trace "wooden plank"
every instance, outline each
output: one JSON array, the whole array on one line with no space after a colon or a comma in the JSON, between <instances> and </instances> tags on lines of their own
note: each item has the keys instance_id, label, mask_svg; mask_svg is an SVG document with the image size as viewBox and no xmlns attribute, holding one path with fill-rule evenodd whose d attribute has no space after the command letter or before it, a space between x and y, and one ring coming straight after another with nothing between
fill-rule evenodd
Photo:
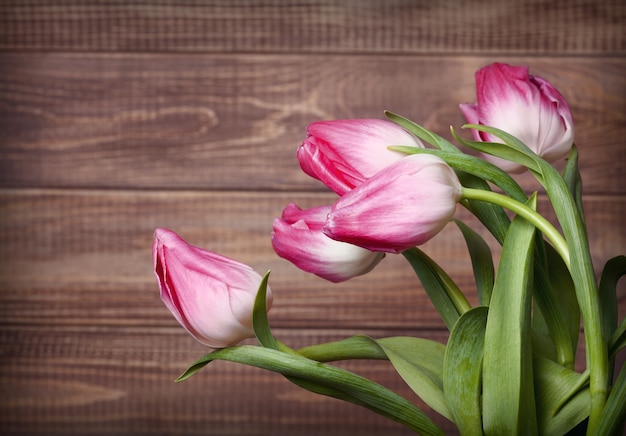
<instances>
[{"instance_id":1,"label":"wooden plank","mask_svg":"<svg viewBox=\"0 0 626 436\"><path fill-rule=\"evenodd\" d=\"M52 0L12 0L0 4L0 50L135 51L244 52L453 53L524 53L561 55L566 54L623 54L626 47L623 26L626 16L622 2L613 0L574 0L566 2L477 0L460 2L452 0L437 2L402 0L353 0L338 2L330 0L309 0L293 2L247 0L181 1L175 3L159 0L128 3L122 0L102 2L65 1L60 4Z\"/></svg>"},{"instance_id":2,"label":"wooden plank","mask_svg":"<svg viewBox=\"0 0 626 436\"><path fill-rule=\"evenodd\" d=\"M0 249L0 321L6 324L132 326L175 326L176 322L160 301L152 270L150 253L153 228L170 227L191 243L236 259L253 267L261 273L272 270L270 284L276 298L271 317L273 325L280 327L325 328L377 327L394 328L442 328L443 324L421 288L412 271L401 256L389 255L370 274L336 285L301 271L272 252L270 238L272 220L290 200L304 207L332 203L334 196L318 193L246 193L74 191L38 191L17 190L1 192ZM611 257L624 253L626 238L623 217L626 213L626 197L592 196L585 199L592 253L597 270ZM451 225L423 247L443 267L475 303L476 298L469 259L461 236L455 226ZM619 294L620 314L626 316L626 283L621 282ZM494 250L494 258L498 253L496 244L477 226ZM459 208L459 218L469 218L464 209ZM543 200L540 209L547 209Z\"/></svg>"},{"instance_id":3,"label":"wooden plank","mask_svg":"<svg viewBox=\"0 0 626 436\"><path fill-rule=\"evenodd\" d=\"M0 187L36 187L267 190L324 190L322 184L303 175L295 158L295 150L304 138L307 123L321 119L383 117L382 111L388 109L404 115L449 138L449 126L460 127L464 122L457 103L475 101L474 71L495 59L516 64L531 64L533 72L547 78L564 93L572 107L576 123L576 140L581 152L581 167L586 193L625 194L626 186L618 181L626 159L622 140L626 135L625 58L583 58L445 57L309 55L178 55L53 54L37 55L0 53Z\"/></svg>"},{"instance_id":4,"label":"wooden plank","mask_svg":"<svg viewBox=\"0 0 626 436\"><path fill-rule=\"evenodd\" d=\"M0 400L0 430L1 434L90 435L116 434L157 435L244 434L249 435L317 435L322 431L331 435L353 433L367 435L385 434L408 435L409 431L362 408L310 393L291 384L280 375L233 363L216 362L186 382L178 384L172 382L186 367L210 350L190 338L182 328L130 328L118 326L107 329L93 329L83 326L51 329L47 327L15 328L5 326L0 333L0 381L4 394ZM377 381L427 409L408 388L386 361L357 361L344 363L340 366ZM285 343L297 347L334 340L358 334L368 334L374 337L413 334L417 332L355 331L284 330L275 332ZM442 331L425 332L430 339L446 341ZM452 426L447 420L429 411L449 431Z\"/></svg>"}]
</instances>

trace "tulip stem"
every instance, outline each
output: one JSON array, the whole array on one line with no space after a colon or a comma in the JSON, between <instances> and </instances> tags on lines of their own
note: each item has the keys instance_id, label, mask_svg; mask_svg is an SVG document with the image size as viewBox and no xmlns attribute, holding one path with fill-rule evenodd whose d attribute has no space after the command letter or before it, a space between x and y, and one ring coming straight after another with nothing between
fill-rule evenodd
<instances>
[{"instance_id":1,"label":"tulip stem","mask_svg":"<svg viewBox=\"0 0 626 436\"><path fill-rule=\"evenodd\" d=\"M569 270L570 262L569 249L566 241L556 228L544 217L536 211L527 205L502 194L491 191L463 187L462 196L465 199L489 202L500 206L513 212L529 221L547 237L552 243L554 247L563 259Z\"/></svg>"}]
</instances>

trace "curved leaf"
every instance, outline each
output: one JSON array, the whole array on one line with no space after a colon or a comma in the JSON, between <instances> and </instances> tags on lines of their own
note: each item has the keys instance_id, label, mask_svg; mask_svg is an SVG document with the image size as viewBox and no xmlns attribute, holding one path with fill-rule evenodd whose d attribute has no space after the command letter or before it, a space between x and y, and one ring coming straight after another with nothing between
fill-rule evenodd
<instances>
[{"instance_id":1,"label":"curved leaf","mask_svg":"<svg viewBox=\"0 0 626 436\"><path fill-rule=\"evenodd\" d=\"M529 222L518 216L513 221L505 239L490 305L485 336L483 370L483 426L486 435L520 434L537 434L537 423L533 384L532 349L530 333L531 293L534 237L535 227ZM528 201L537 201L534 196Z\"/></svg>"},{"instance_id":2,"label":"curved leaf","mask_svg":"<svg viewBox=\"0 0 626 436\"><path fill-rule=\"evenodd\" d=\"M540 430L539 434L552 435L556 436L565 434L589 415L589 390L586 386L588 380L587 376L564 367L549 359L537 356L534 359L535 389L538 425Z\"/></svg>"},{"instance_id":3,"label":"curved leaf","mask_svg":"<svg viewBox=\"0 0 626 436\"><path fill-rule=\"evenodd\" d=\"M183 381L214 360L225 360L244 364L280 373L291 379L298 381L305 380L300 386L305 387L310 383L310 390L352 402L398 422L417 432L426 435L443 435L442 431L421 411L411 403L390 390L374 382L346 370L321 363L290 353L286 353L273 349L244 345L217 350L204 356L197 361L180 376L177 381Z\"/></svg>"},{"instance_id":4,"label":"curved leaf","mask_svg":"<svg viewBox=\"0 0 626 436\"><path fill-rule=\"evenodd\" d=\"M450 277L429 257L422 251L416 247L414 247L403 252L402 254L408 261L418 276L425 290L434 306L437 310L446 325L451 329L464 309L469 309L469 304L459 289Z\"/></svg>"},{"instance_id":5,"label":"curved leaf","mask_svg":"<svg viewBox=\"0 0 626 436\"><path fill-rule=\"evenodd\" d=\"M491 297L495 276L492 254L488 245L480 235L460 220L454 220L464 237L471 259L478 295L480 305L488 306Z\"/></svg>"},{"instance_id":6,"label":"curved leaf","mask_svg":"<svg viewBox=\"0 0 626 436\"><path fill-rule=\"evenodd\" d=\"M488 308L484 306L479 306L465 313L454 326L447 344L444 361L443 380L444 397L455 422L462 435L483 435L481 413L482 370L485 332L488 312Z\"/></svg>"},{"instance_id":7,"label":"curved leaf","mask_svg":"<svg viewBox=\"0 0 626 436\"><path fill-rule=\"evenodd\" d=\"M382 348L398 373L418 396L435 411L448 419L452 419L443 394L443 363L445 351L444 345L434 341L411 337L390 337L376 340L377 344Z\"/></svg>"}]
</instances>

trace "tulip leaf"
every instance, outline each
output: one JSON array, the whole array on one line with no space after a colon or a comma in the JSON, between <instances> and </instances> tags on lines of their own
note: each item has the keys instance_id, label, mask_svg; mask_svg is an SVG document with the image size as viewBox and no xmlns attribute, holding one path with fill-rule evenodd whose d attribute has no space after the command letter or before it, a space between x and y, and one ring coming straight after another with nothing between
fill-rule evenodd
<instances>
[{"instance_id":1,"label":"tulip leaf","mask_svg":"<svg viewBox=\"0 0 626 436\"><path fill-rule=\"evenodd\" d=\"M510 225L510 219L501 206L488 202L464 199L461 203L465 208L478 218L481 223L485 226L496 239L502 245ZM487 191L491 191L489 184L484 180L478 177L462 172L458 172L459 179L464 187L479 189Z\"/></svg>"},{"instance_id":2,"label":"tulip leaf","mask_svg":"<svg viewBox=\"0 0 626 436\"><path fill-rule=\"evenodd\" d=\"M400 115L385 110L385 114L389 119L414 135L439 149L451 152L462 153L459 149L444 138L431 131Z\"/></svg>"},{"instance_id":3,"label":"tulip leaf","mask_svg":"<svg viewBox=\"0 0 626 436\"><path fill-rule=\"evenodd\" d=\"M607 399L599 424L597 434L608 435L614 435L623 434L624 430L624 423L626 419L626 371L622 370L619 374L615 383Z\"/></svg>"},{"instance_id":4,"label":"tulip leaf","mask_svg":"<svg viewBox=\"0 0 626 436\"><path fill-rule=\"evenodd\" d=\"M580 374L570 369L566 368L551 360L540 356L534 356L535 391L537 418L540 434L553 435L564 435L587 417L589 413L589 390L586 386L587 378L584 374Z\"/></svg>"},{"instance_id":5,"label":"tulip leaf","mask_svg":"<svg viewBox=\"0 0 626 436\"><path fill-rule=\"evenodd\" d=\"M538 181L543 185L553 207L567 244L569 254L565 260L575 287L576 296L582 317L587 357L587 366L590 372L590 386L591 406L589 422L589 430L594 434L608 392L609 364L607 343L601 319L601 304L584 220L574 199L565 181L553 166L536 155L535 160L540 169L541 176L535 175Z\"/></svg>"},{"instance_id":6,"label":"tulip leaf","mask_svg":"<svg viewBox=\"0 0 626 436\"><path fill-rule=\"evenodd\" d=\"M253 329L258 340L261 345L268 348L276 349L280 348L271 331L267 315L266 299L269 276L270 272L268 271L263 277L259 286L254 305L252 316Z\"/></svg>"},{"instance_id":7,"label":"tulip leaf","mask_svg":"<svg viewBox=\"0 0 626 436\"><path fill-rule=\"evenodd\" d=\"M462 138L452 129L452 133L456 140L468 147L484 153L488 154L513 162L517 163L526 167L536 174L541 174L541 169L535 160L536 154L522 142L515 137L499 129L489 126L470 124L462 125L463 128L470 128L492 134L502 140L504 143L475 141L466 140Z\"/></svg>"},{"instance_id":8,"label":"tulip leaf","mask_svg":"<svg viewBox=\"0 0 626 436\"><path fill-rule=\"evenodd\" d=\"M618 318L617 284L620 278L626 274L626 256L621 255L613 258L606 262L602 272L598 289L600 297L602 313L603 332L606 338L610 338L617 328Z\"/></svg>"},{"instance_id":9,"label":"tulip leaf","mask_svg":"<svg viewBox=\"0 0 626 436\"><path fill-rule=\"evenodd\" d=\"M358 335L352 337L336 341L304 347L297 350L298 354L313 360L321 362L327 362L352 359L371 359L388 360L387 356L375 340L367 336L362 335Z\"/></svg>"},{"instance_id":10,"label":"tulip leaf","mask_svg":"<svg viewBox=\"0 0 626 436\"><path fill-rule=\"evenodd\" d=\"M443 435L441 429L417 407L399 395L379 384L346 370L314 361L298 355L267 348L245 345L217 350L204 356L197 361L180 376L177 381L185 380L213 360L224 360L240 363L275 372L280 373L289 378L300 382L302 386L314 392L345 400L367 408L381 415L396 421L423 435Z\"/></svg>"},{"instance_id":11,"label":"tulip leaf","mask_svg":"<svg viewBox=\"0 0 626 436\"><path fill-rule=\"evenodd\" d=\"M376 340L377 344L381 347L398 373L414 392L429 406L444 417L451 419L451 415L447 406L443 391L443 364L446 345L434 341L412 337L391 337Z\"/></svg>"},{"instance_id":12,"label":"tulip leaf","mask_svg":"<svg viewBox=\"0 0 626 436\"><path fill-rule=\"evenodd\" d=\"M478 306L462 315L452 330L446 348L443 370L443 383L444 397L454 421L462 435L483 435L481 413L482 370L485 332L488 308L484 306Z\"/></svg>"},{"instance_id":13,"label":"tulip leaf","mask_svg":"<svg viewBox=\"0 0 626 436\"><path fill-rule=\"evenodd\" d=\"M536 234L534 277L534 296L539 312L535 312L533 319L533 327L544 324L548 330L544 332L549 335L554 345L555 359L563 366L573 368L580 329L580 312L572 280L568 270L563 261L551 245L545 244L540 234Z\"/></svg>"},{"instance_id":14,"label":"tulip leaf","mask_svg":"<svg viewBox=\"0 0 626 436\"><path fill-rule=\"evenodd\" d=\"M528 221L518 216L513 220L503 245L498 271L493 290L487 321L485 336L483 370L483 427L486 435L519 434L537 434L537 422L533 384L532 349L530 330L532 271L534 237L535 227ZM536 203L536 195L529 200L531 207Z\"/></svg>"},{"instance_id":15,"label":"tulip leaf","mask_svg":"<svg viewBox=\"0 0 626 436\"><path fill-rule=\"evenodd\" d=\"M575 201L580 216L584 218L584 214L582 200L582 179L578 167L578 152L575 143L572 147L567 163L563 171L562 176L571 194Z\"/></svg>"},{"instance_id":16,"label":"tulip leaf","mask_svg":"<svg viewBox=\"0 0 626 436\"><path fill-rule=\"evenodd\" d=\"M354 336L343 340L305 347L297 350L300 355L321 362L325 362L349 359L382 359L389 360L400 375L420 398L434 410L449 418L449 413L443 397L442 384L442 378L443 358L446 347L441 343L420 338L408 337L390 337L376 340L366 336Z\"/></svg>"},{"instance_id":17,"label":"tulip leaf","mask_svg":"<svg viewBox=\"0 0 626 436\"><path fill-rule=\"evenodd\" d=\"M614 357L622 348L626 347L626 318L624 318L621 323L619 327L615 330L611 336L609 343L609 352L611 357Z\"/></svg>"},{"instance_id":18,"label":"tulip leaf","mask_svg":"<svg viewBox=\"0 0 626 436\"><path fill-rule=\"evenodd\" d=\"M454 325L466 305L469 306L463 295L451 278L429 257L422 251L416 247L414 247L401 253L408 261L418 276L425 290L434 306L449 329Z\"/></svg>"},{"instance_id":19,"label":"tulip leaf","mask_svg":"<svg viewBox=\"0 0 626 436\"><path fill-rule=\"evenodd\" d=\"M492 254L488 245L481 236L470 227L461 221L454 219L455 222L461 231L466 242L471 260L477 289L479 302L482 305L488 306L490 301L495 275Z\"/></svg>"}]
</instances>

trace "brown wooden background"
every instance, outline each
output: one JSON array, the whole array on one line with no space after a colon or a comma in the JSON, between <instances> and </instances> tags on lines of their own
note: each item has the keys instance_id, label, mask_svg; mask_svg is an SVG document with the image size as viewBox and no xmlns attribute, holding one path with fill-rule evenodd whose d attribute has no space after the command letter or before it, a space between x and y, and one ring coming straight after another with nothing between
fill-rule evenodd
<instances>
[{"instance_id":1,"label":"brown wooden background","mask_svg":"<svg viewBox=\"0 0 626 436\"><path fill-rule=\"evenodd\" d=\"M275 305L269 317L278 337L294 347L363 333L375 336L414 334L446 341L446 332L403 259L391 255L370 274L337 286L303 273L273 254L269 238L273 219L290 200L306 207L331 202L334 196L300 171L294 154L309 122L320 119L381 116L384 108L403 114L448 137L447 128L464 123L456 104L474 100L473 71L492 61L531 65L531 71L548 79L564 93L574 112L593 255L598 268L610 257L626 252L625 120L626 116L626 8L621 0L429 1L391 0L142 1L2 0L0 6L0 434L266 435L407 434L405 430L356 407L299 390L277 375L220 361L181 385L172 380L206 350L186 334L160 302L151 267L150 249L154 227L170 227L192 243L248 263L262 273L271 268ZM466 289L473 293L470 265L458 232L451 225L425 248ZM344 366L376 379L417 401L385 362L355 362ZM620 316L626 315L626 289L620 284ZM437 418L448 432L451 424Z\"/></svg>"}]
</instances>

